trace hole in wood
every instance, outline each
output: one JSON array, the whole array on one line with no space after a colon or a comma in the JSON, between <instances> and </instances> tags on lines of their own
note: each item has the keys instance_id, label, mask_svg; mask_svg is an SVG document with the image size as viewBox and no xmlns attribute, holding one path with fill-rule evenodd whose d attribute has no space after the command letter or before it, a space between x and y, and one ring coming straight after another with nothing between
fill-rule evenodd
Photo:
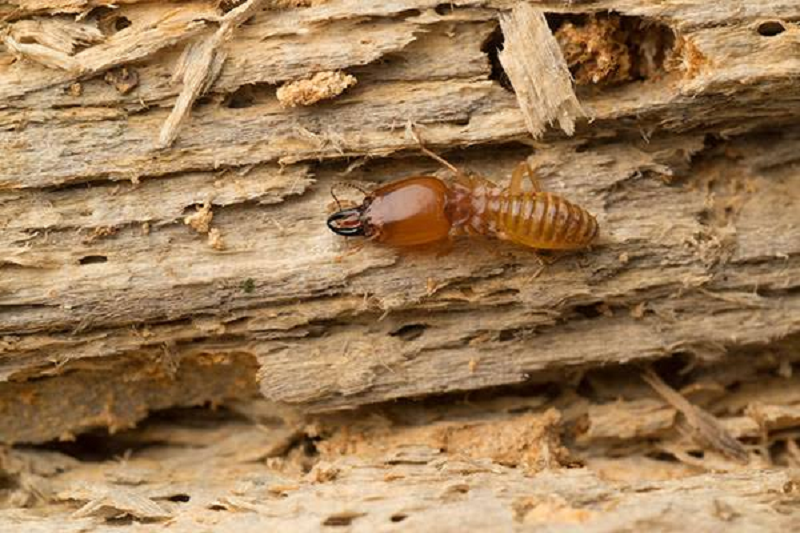
<instances>
[{"instance_id":1,"label":"hole in wood","mask_svg":"<svg viewBox=\"0 0 800 533\"><path fill-rule=\"evenodd\" d=\"M424 332L427 326L423 324L407 324L390 333L391 336L398 337L405 341L412 341L419 338Z\"/></svg>"},{"instance_id":2,"label":"hole in wood","mask_svg":"<svg viewBox=\"0 0 800 533\"><path fill-rule=\"evenodd\" d=\"M85 463L99 463L117 460L126 454L138 452L153 444L146 442L130 440L127 435L123 433L111 437L101 429L76 436L75 440L67 442L61 441L54 441L35 446L38 449L56 451Z\"/></svg>"},{"instance_id":3,"label":"hole in wood","mask_svg":"<svg viewBox=\"0 0 800 533\"><path fill-rule=\"evenodd\" d=\"M252 86L248 85L244 85L232 93L227 99L225 103L225 107L232 109L241 109L248 108L254 105L255 101L255 95Z\"/></svg>"},{"instance_id":4,"label":"hole in wood","mask_svg":"<svg viewBox=\"0 0 800 533\"><path fill-rule=\"evenodd\" d=\"M88 255L90 256L85 256L80 259L79 262L80 265L98 264L107 262L107 257L100 255Z\"/></svg>"},{"instance_id":5,"label":"hole in wood","mask_svg":"<svg viewBox=\"0 0 800 533\"><path fill-rule=\"evenodd\" d=\"M691 372L696 367L696 357L689 352L682 351L672 353L669 357L663 358L653 362L652 366L654 371L668 384L676 389L680 389L687 381Z\"/></svg>"},{"instance_id":6,"label":"hole in wood","mask_svg":"<svg viewBox=\"0 0 800 533\"><path fill-rule=\"evenodd\" d=\"M167 498L168 501L175 502L185 503L190 501L191 497L187 494L180 493L182 494L176 494L171 496Z\"/></svg>"},{"instance_id":7,"label":"hole in wood","mask_svg":"<svg viewBox=\"0 0 800 533\"><path fill-rule=\"evenodd\" d=\"M481 49L489 57L491 68L490 79L497 82L501 86L508 91L513 92L513 88L510 81L501 64L499 58L499 52L503 49L504 37L499 24L483 45Z\"/></svg>"},{"instance_id":8,"label":"hole in wood","mask_svg":"<svg viewBox=\"0 0 800 533\"><path fill-rule=\"evenodd\" d=\"M516 331L511 329L501 330L498 336L498 340L501 342L506 342L515 339L516 335Z\"/></svg>"},{"instance_id":9,"label":"hole in wood","mask_svg":"<svg viewBox=\"0 0 800 533\"><path fill-rule=\"evenodd\" d=\"M323 527L324 526L343 527L351 525L354 519L363 515L360 513L344 512L331 515L322 522Z\"/></svg>"},{"instance_id":10,"label":"hole in wood","mask_svg":"<svg viewBox=\"0 0 800 533\"><path fill-rule=\"evenodd\" d=\"M575 313L589 319L596 318L602 314L598 308L597 304L590 304L588 305L581 305L574 308Z\"/></svg>"},{"instance_id":11,"label":"hole in wood","mask_svg":"<svg viewBox=\"0 0 800 533\"><path fill-rule=\"evenodd\" d=\"M404 521L407 517L407 515L400 513L395 513L397 514L393 514L390 518L391 522L395 522L396 523Z\"/></svg>"},{"instance_id":12,"label":"hole in wood","mask_svg":"<svg viewBox=\"0 0 800 533\"><path fill-rule=\"evenodd\" d=\"M115 19L113 24L114 30L118 32L123 30L131 26L131 21L127 18L123 16L120 16Z\"/></svg>"},{"instance_id":13,"label":"hole in wood","mask_svg":"<svg viewBox=\"0 0 800 533\"><path fill-rule=\"evenodd\" d=\"M547 14L547 20L561 48L576 85L616 85L628 82L660 78L670 69L674 58L676 41L674 32L667 26L651 19L619 15L609 12L592 15L573 15Z\"/></svg>"},{"instance_id":14,"label":"hole in wood","mask_svg":"<svg viewBox=\"0 0 800 533\"><path fill-rule=\"evenodd\" d=\"M784 32L785 28L783 24L779 21L768 21L762 23L757 27L757 31L759 35L766 37L770 37L778 35Z\"/></svg>"},{"instance_id":15,"label":"hole in wood","mask_svg":"<svg viewBox=\"0 0 800 533\"><path fill-rule=\"evenodd\" d=\"M440 4L435 7L435 12L440 15L445 16L449 14L455 10L455 6L450 3Z\"/></svg>"}]
</instances>

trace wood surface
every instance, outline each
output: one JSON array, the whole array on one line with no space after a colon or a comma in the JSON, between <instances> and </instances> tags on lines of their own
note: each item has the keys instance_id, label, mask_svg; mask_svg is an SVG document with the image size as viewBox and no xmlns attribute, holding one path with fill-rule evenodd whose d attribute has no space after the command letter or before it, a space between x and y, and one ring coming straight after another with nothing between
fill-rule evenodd
<instances>
[{"instance_id":1,"label":"wood surface","mask_svg":"<svg viewBox=\"0 0 800 533\"><path fill-rule=\"evenodd\" d=\"M800 4L787 1L469 1L127 2L11 0L0 9L0 442L37 446L4 449L0 455L0 520L52 530L66 522L76 531L112 528L119 519L189 529L209 519L240 529L294 525L311 531L338 521L368 531L435 523L445 531L495 524L545 530L566 522L576 531L619 530L646 522L676 530L687 512L704 515L698 530L717 531L721 524L783 529L797 513L797 490L791 469L799 463L800 391L794 371L800 356L800 92ZM334 183L345 182L368 189L397 177L448 172L421 153L409 127L415 126L427 145L458 166L505 185L515 164L527 159L544 187L587 208L600 222L601 239L589 250L544 263L532 251L490 240L461 238L449 249L404 251L342 239L325 228ZM115 454L89 461L84 448L130 449L131 469L150 462L149 442L163 442L165 468L131 483L111 481ZM253 465L292 488L288 500L258 480L243 488L236 478ZM193 432L181 429L205 404L223 409ZM205 453L213 484L185 471ZM185 484L190 503L166 500L161 488ZM220 450L226 434L244 439L231 460ZM423 455L391 464L385 456L409 452Z\"/></svg>"}]
</instances>

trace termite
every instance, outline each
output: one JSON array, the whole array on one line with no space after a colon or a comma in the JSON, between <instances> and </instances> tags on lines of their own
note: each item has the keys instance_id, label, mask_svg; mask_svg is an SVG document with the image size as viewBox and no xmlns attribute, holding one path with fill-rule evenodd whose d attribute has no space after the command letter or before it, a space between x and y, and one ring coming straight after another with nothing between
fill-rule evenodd
<instances>
[{"instance_id":1,"label":"termite","mask_svg":"<svg viewBox=\"0 0 800 533\"><path fill-rule=\"evenodd\" d=\"M329 216L326 224L336 234L348 237L359 236L392 246L418 246L446 240L458 235L489 236L540 250L576 250L588 247L598 235L599 227L595 217L584 209L555 194L542 191L528 163L524 160L513 171L509 186L504 188L479 175L466 174L427 148L417 139L423 152L449 169L455 175L453 182L426 175L413 176L386 184L366 195L360 206L340 210ZM523 191L523 182L526 175L533 188L529 191Z\"/></svg>"}]
</instances>

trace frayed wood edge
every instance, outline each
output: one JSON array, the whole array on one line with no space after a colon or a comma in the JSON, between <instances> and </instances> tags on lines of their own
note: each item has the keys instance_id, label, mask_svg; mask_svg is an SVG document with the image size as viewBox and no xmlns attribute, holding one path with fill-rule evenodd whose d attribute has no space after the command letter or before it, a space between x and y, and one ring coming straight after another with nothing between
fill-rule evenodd
<instances>
[{"instance_id":1,"label":"frayed wood edge","mask_svg":"<svg viewBox=\"0 0 800 533\"><path fill-rule=\"evenodd\" d=\"M547 126L556 122L567 135L573 135L575 130L575 120L586 116L573 89L572 78L558 43L550 30L542 11L526 3L519 3L509 12L499 14L499 19L505 42L504 49L499 52L499 59L513 87L528 130L535 139L541 137Z\"/></svg>"},{"instance_id":2,"label":"frayed wood edge","mask_svg":"<svg viewBox=\"0 0 800 533\"><path fill-rule=\"evenodd\" d=\"M159 138L159 148L170 147L177 137L181 125L190 113L195 100L208 91L219 75L226 58L225 53L220 50L222 44L231 38L235 29L249 18L260 8L264 0L250 0L227 13L221 20L220 26L212 36L204 41L189 44L182 58L175 77L182 78L183 87L170 114L162 126Z\"/></svg>"}]
</instances>

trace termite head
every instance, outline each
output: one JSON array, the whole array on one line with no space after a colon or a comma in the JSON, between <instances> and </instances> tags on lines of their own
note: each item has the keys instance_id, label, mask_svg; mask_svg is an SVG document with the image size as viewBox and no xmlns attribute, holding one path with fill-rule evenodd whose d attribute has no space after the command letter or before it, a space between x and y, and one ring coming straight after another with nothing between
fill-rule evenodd
<instances>
[{"instance_id":1,"label":"termite head","mask_svg":"<svg viewBox=\"0 0 800 533\"><path fill-rule=\"evenodd\" d=\"M372 201L372 197L368 192L353 184L337 182L331 190L331 194L337 205L339 210L328 217L327 221L327 225L330 230L339 235L348 237L359 236L365 236L369 237L372 233L367 214L367 210ZM358 190L364 195L364 199L362 203L355 207L343 208L335 193L336 187L349 187Z\"/></svg>"},{"instance_id":2,"label":"termite head","mask_svg":"<svg viewBox=\"0 0 800 533\"><path fill-rule=\"evenodd\" d=\"M341 210L329 216L327 220L327 225L331 231L339 235L348 237L357 236L367 236L367 223L365 213L368 203L365 202L357 207Z\"/></svg>"}]
</instances>

